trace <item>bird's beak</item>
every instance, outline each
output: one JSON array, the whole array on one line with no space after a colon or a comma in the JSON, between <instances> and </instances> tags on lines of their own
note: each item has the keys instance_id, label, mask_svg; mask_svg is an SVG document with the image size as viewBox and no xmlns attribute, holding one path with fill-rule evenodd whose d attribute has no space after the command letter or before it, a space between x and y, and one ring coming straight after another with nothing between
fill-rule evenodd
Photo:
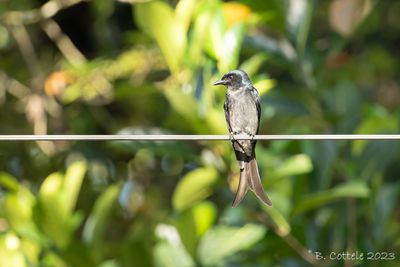
<instances>
[{"instance_id":1,"label":"bird's beak","mask_svg":"<svg viewBox=\"0 0 400 267\"><path fill-rule=\"evenodd\" d=\"M213 83L214 86L219 85L226 85L226 81L224 80L219 80Z\"/></svg>"}]
</instances>

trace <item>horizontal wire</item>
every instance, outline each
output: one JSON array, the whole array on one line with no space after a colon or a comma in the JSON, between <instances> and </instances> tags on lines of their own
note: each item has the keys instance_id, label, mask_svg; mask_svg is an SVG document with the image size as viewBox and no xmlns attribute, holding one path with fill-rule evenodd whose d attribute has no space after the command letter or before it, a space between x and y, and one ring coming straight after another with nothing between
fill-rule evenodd
<instances>
[{"instance_id":1,"label":"horizontal wire","mask_svg":"<svg viewBox=\"0 0 400 267\"><path fill-rule=\"evenodd\" d=\"M0 141L176 141L180 140L187 141L216 141L231 140L231 135L167 135L163 134L145 135L130 135L119 135L0 135ZM303 135L255 135L253 138L247 135L235 135L232 137L236 140L251 140L249 139L258 140L400 140L400 134L321 134L305 134Z\"/></svg>"}]
</instances>

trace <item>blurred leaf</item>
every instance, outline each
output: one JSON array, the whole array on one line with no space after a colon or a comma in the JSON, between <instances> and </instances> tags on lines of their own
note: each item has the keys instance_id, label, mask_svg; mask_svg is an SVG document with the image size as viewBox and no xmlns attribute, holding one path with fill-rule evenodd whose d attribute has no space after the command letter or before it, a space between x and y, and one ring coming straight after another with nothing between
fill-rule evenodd
<instances>
[{"instance_id":1,"label":"blurred leaf","mask_svg":"<svg viewBox=\"0 0 400 267\"><path fill-rule=\"evenodd\" d=\"M333 189L322 191L307 195L294 206L293 211L296 214L305 212L328 204L339 199L351 197L356 198L365 198L369 196L370 192L369 188L364 181L351 181L340 185L333 188Z\"/></svg>"},{"instance_id":2,"label":"blurred leaf","mask_svg":"<svg viewBox=\"0 0 400 267\"><path fill-rule=\"evenodd\" d=\"M201 263L206 266L215 266L222 263L227 257L231 256L240 251L249 248L262 239L266 232L266 230L262 225L248 224L242 227L238 227L219 225L208 231L201 241L199 246L198 255Z\"/></svg>"},{"instance_id":3,"label":"blurred leaf","mask_svg":"<svg viewBox=\"0 0 400 267\"><path fill-rule=\"evenodd\" d=\"M289 32L292 38L296 44L297 50L301 53L303 53L305 48L312 16L313 2L312 0L289 0L288 2L287 21Z\"/></svg>"},{"instance_id":4,"label":"blurred leaf","mask_svg":"<svg viewBox=\"0 0 400 267\"><path fill-rule=\"evenodd\" d=\"M164 90L163 92L168 100L171 106L174 110L176 112L184 118L186 119L186 124L187 122L193 131L199 131L203 128L200 120L198 114L198 105L194 98L189 94L185 93L181 90L175 88L171 90ZM181 103L185 103L184 105Z\"/></svg>"},{"instance_id":5,"label":"blurred leaf","mask_svg":"<svg viewBox=\"0 0 400 267\"><path fill-rule=\"evenodd\" d=\"M182 245L178 246L172 244L165 241L161 241L156 244L154 248L155 266L160 267L187 267L196 266L193 260L187 252Z\"/></svg>"},{"instance_id":6,"label":"blurred leaf","mask_svg":"<svg viewBox=\"0 0 400 267\"><path fill-rule=\"evenodd\" d=\"M376 242L383 244L386 239L387 232L386 230L390 221L390 217L393 216L393 212L395 208L398 203L398 198L400 191L400 184L398 183L390 184L385 184L378 193L375 204L373 208L374 213L373 218L373 231L374 237Z\"/></svg>"},{"instance_id":7,"label":"blurred leaf","mask_svg":"<svg viewBox=\"0 0 400 267\"><path fill-rule=\"evenodd\" d=\"M116 184L108 187L95 202L93 209L86 222L83 231L83 240L89 244L93 244L98 245L98 242L103 239L105 233L107 228L107 224L110 219L110 215L114 209L114 207L118 199L118 195L120 190L120 184Z\"/></svg>"},{"instance_id":8,"label":"blurred leaf","mask_svg":"<svg viewBox=\"0 0 400 267\"><path fill-rule=\"evenodd\" d=\"M34 197L29 190L22 186L20 188L16 193L12 194L6 194L0 203L0 210L2 214L7 221L10 227L12 227L18 234L22 235L24 234L33 237L36 235L35 231L36 229L32 221L32 209L36 202Z\"/></svg>"},{"instance_id":9,"label":"blurred leaf","mask_svg":"<svg viewBox=\"0 0 400 267\"><path fill-rule=\"evenodd\" d=\"M4 48L8 45L9 39L9 34L7 30L4 26L0 24L0 50Z\"/></svg>"},{"instance_id":10,"label":"blurred leaf","mask_svg":"<svg viewBox=\"0 0 400 267\"><path fill-rule=\"evenodd\" d=\"M239 60L239 56L240 50L247 28L244 23L239 23L234 26L224 33L222 42L219 43L217 57L218 61L218 65L220 72L225 73L233 69L237 68Z\"/></svg>"},{"instance_id":11,"label":"blurred leaf","mask_svg":"<svg viewBox=\"0 0 400 267\"><path fill-rule=\"evenodd\" d=\"M313 169L313 167L311 159L307 155L303 154L299 154L286 159L276 170L275 168L274 174L276 177L281 178L290 176L303 174L311 172Z\"/></svg>"},{"instance_id":12,"label":"blurred leaf","mask_svg":"<svg viewBox=\"0 0 400 267\"><path fill-rule=\"evenodd\" d=\"M18 190L19 186L18 182L15 177L5 172L0 172L0 186L4 187L7 191L8 190L12 192L16 192Z\"/></svg>"},{"instance_id":13,"label":"blurred leaf","mask_svg":"<svg viewBox=\"0 0 400 267\"><path fill-rule=\"evenodd\" d=\"M238 23L244 22L247 18L248 19L251 14L251 11L249 7L238 2L224 2L222 5L222 9L224 18L227 24L228 28Z\"/></svg>"},{"instance_id":14,"label":"blurred leaf","mask_svg":"<svg viewBox=\"0 0 400 267\"><path fill-rule=\"evenodd\" d=\"M335 0L330 3L329 17L329 21L332 28L337 32L342 35L346 37L350 36L357 27L370 12L373 5L371 0Z\"/></svg>"},{"instance_id":15,"label":"blurred leaf","mask_svg":"<svg viewBox=\"0 0 400 267\"><path fill-rule=\"evenodd\" d=\"M198 237L201 237L212 226L216 218L217 214L217 209L215 205L211 202L205 201L195 205L192 209L192 214L194 221L196 224L196 233Z\"/></svg>"},{"instance_id":16,"label":"blurred leaf","mask_svg":"<svg viewBox=\"0 0 400 267\"><path fill-rule=\"evenodd\" d=\"M262 79L264 80L260 80L254 83L254 87L258 90L260 96L264 95L266 93L274 87L276 83L275 80L271 79Z\"/></svg>"},{"instance_id":17,"label":"blurred leaf","mask_svg":"<svg viewBox=\"0 0 400 267\"><path fill-rule=\"evenodd\" d=\"M142 29L156 40L161 49L169 67L174 72L178 70L186 48L186 36L185 27L187 27L186 23L182 25L182 16L179 16L180 21L176 19L173 9L169 5L164 2L158 1L150 1L146 2L138 3L135 6L135 18Z\"/></svg>"},{"instance_id":18,"label":"blurred leaf","mask_svg":"<svg viewBox=\"0 0 400 267\"><path fill-rule=\"evenodd\" d=\"M244 61L240 66L240 69L244 70L250 76L248 77L252 77L256 75L262 65L269 57L266 53L257 53Z\"/></svg>"},{"instance_id":19,"label":"blurred leaf","mask_svg":"<svg viewBox=\"0 0 400 267\"><path fill-rule=\"evenodd\" d=\"M196 7L197 6L199 1L195 0L180 0L177 4L175 10L175 15L177 23L183 27L185 33L188 31L191 20Z\"/></svg>"},{"instance_id":20,"label":"blurred leaf","mask_svg":"<svg viewBox=\"0 0 400 267\"><path fill-rule=\"evenodd\" d=\"M173 206L175 210L182 211L191 206L197 202L202 200L209 196L212 192L212 186L217 182L218 178L218 174L217 170L211 167L205 167L196 169L188 173L181 179L177 185L173 194L172 201Z\"/></svg>"},{"instance_id":21,"label":"blurred leaf","mask_svg":"<svg viewBox=\"0 0 400 267\"><path fill-rule=\"evenodd\" d=\"M4 235L0 235L0 267L23 267L28 266L25 259L24 255L20 249L20 242L21 242L17 235L16 235L12 233L8 233Z\"/></svg>"},{"instance_id":22,"label":"blurred leaf","mask_svg":"<svg viewBox=\"0 0 400 267\"><path fill-rule=\"evenodd\" d=\"M365 118L355 131L355 134L381 134L396 133L398 130L398 120L396 116L391 116L385 111L379 111L375 110L373 114ZM365 147L370 141L364 140L355 140L352 144L352 151L354 155L360 155Z\"/></svg>"},{"instance_id":23,"label":"blurred leaf","mask_svg":"<svg viewBox=\"0 0 400 267\"><path fill-rule=\"evenodd\" d=\"M337 142L330 140L322 140L317 142L313 145L312 158L315 166L312 178L314 182L315 188L321 189L325 189L331 186L332 174L333 169L338 155L338 146Z\"/></svg>"},{"instance_id":24,"label":"blurred leaf","mask_svg":"<svg viewBox=\"0 0 400 267\"><path fill-rule=\"evenodd\" d=\"M35 219L41 230L57 244L61 248L65 248L69 242L72 234L80 222L81 216L77 213L73 213L74 206L79 192L86 167L85 163L81 162L76 162L67 169L67 178L60 173L54 173L50 175L45 179L40 188L38 205L35 208Z\"/></svg>"},{"instance_id":25,"label":"blurred leaf","mask_svg":"<svg viewBox=\"0 0 400 267\"><path fill-rule=\"evenodd\" d=\"M177 223L177 227L179 231L182 241L189 252L194 256L195 256L197 245L199 239L213 224L216 218L217 212L215 205L211 202L205 201L195 205L189 209L185 210L180 216Z\"/></svg>"},{"instance_id":26,"label":"blurred leaf","mask_svg":"<svg viewBox=\"0 0 400 267\"><path fill-rule=\"evenodd\" d=\"M286 196L278 192L269 192L269 197L273 202L273 206L267 206L263 205L262 207L265 212L270 216L276 228L277 233L283 237L291 232L291 228L289 220L289 216L290 212L291 204Z\"/></svg>"},{"instance_id":27,"label":"blurred leaf","mask_svg":"<svg viewBox=\"0 0 400 267\"><path fill-rule=\"evenodd\" d=\"M399 154L399 143L395 142L395 143L389 140L374 140L369 143L363 151L362 155L358 158L356 166L359 172L359 176L365 179L370 179L382 171L389 166L389 164L396 161Z\"/></svg>"},{"instance_id":28,"label":"blurred leaf","mask_svg":"<svg viewBox=\"0 0 400 267\"><path fill-rule=\"evenodd\" d=\"M65 192L63 195L63 203L70 212L74 209L77 201L85 173L87 169L86 162L80 161L81 162L76 162L69 166L67 170L64 178L63 191Z\"/></svg>"}]
</instances>

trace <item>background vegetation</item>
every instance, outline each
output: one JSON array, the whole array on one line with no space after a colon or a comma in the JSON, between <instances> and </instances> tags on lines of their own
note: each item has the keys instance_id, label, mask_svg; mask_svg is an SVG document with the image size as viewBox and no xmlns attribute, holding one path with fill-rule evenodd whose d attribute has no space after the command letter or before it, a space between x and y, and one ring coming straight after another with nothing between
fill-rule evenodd
<instances>
[{"instance_id":1,"label":"background vegetation","mask_svg":"<svg viewBox=\"0 0 400 267\"><path fill-rule=\"evenodd\" d=\"M97 134L136 133L227 134L222 106L225 90L210 84L230 69L241 68L248 72L262 96L261 134L399 133L399 84L400 2L365 0L281 0L224 2L216 0L147 1L129 0L59 1L0 0L0 134ZM400 151L398 141L288 141L258 142L257 154L264 185L274 204L273 208L262 206L250 193L238 208L230 208L238 180L238 171L229 142L0 142L0 266L99 266L103 267L142 266L399 266L400 251L399 200ZM331 252L363 252L365 257L353 260L329 259ZM327 260L317 260L314 251L326 256ZM375 260L367 259L367 252L374 253Z\"/></svg>"}]
</instances>

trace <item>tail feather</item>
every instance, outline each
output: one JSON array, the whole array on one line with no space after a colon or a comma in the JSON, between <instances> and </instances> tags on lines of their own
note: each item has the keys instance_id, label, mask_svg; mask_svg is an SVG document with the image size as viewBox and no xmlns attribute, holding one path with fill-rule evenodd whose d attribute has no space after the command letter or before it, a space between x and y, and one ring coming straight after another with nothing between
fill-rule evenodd
<instances>
[{"instance_id":1,"label":"tail feather","mask_svg":"<svg viewBox=\"0 0 400 267\"><path fill-rule=\"evenodd\" d=\"M238 188L236 193L235 198L232 204L232 207L236 207L243 199L249 189L254 192L257 197L264 203L270 206L273 205L271 201L265 193L263 188L258 170L257 163L255 157L248 162L242 161L238 161L240 168L240 178Z\"/></svg>"},{"instance_id":2,"label":"tail feather","mask_svg":"<svg viewBox=\"0 0 400 267\"><path fill-rule=\"evenodd\" d=\"M240 174L239 183L235 197L235 198L232 204L232 207L236 207L242 200L246 194L248 190L248 181L247 177L249 177L250 176L248 171L249 169L245 166L249 164L242 161L240 163L239 161L240 170Z\"/></svg>"},{"instance_id":3,"label":"tail feather","mask_svg":"<svg viewBox=\"0 0 400 267\"><path fill-rule=\"evenodd\" d=\"M272 202L271 201L265 193L264 189L263 188L258 170L258 168L257 163L255 158L252 158L248 164L245 166L249 168L248 174L249 172L249 176L248 178L252 181L248 184L252 184L251 185L250 187L252 190L261 201L270 206L272 206Z\"/></svg>"}]
</instances>

